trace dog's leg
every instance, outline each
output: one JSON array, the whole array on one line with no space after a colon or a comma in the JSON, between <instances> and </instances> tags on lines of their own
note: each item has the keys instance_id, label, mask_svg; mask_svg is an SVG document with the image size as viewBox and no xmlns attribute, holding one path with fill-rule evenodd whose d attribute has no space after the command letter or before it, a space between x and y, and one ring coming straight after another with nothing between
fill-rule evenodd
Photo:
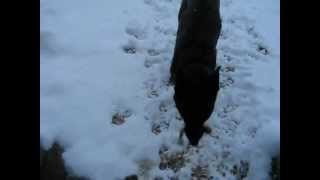
<instances>
[{"instance_id":1,"label":"dog's leg","mask_svg":"<svg viewBox=\"0 0 320 180\"><path fill-rule=\"evenodd\" d=\"M178 144L181 145L183 144L183 139L184 129L183 127L180 131L178 140Z\"/></svg>"},{"instance_id":2,"label":"dog's leg","mask_svg":"<svg viewBox=\"0 0 320 180\"><path fill-rule=\"evenodd\" d=\"M211 134L212 130L212 128L211 128L207 125L205 123L204 128L204 132L208 134Z\"/></svg>"}]
</instances>

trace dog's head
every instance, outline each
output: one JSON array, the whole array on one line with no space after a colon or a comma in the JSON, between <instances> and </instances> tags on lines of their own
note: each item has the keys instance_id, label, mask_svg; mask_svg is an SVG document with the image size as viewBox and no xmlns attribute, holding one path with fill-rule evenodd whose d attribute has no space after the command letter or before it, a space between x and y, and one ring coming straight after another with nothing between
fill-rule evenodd
<instances>
[{"instance_id":1,"label":"dog's head","mask_svg":"<svg viewBox=\"0 0 320 180\"><path fill-rule=\"evenodd\" d=\"M203 127L203 123L209 118L213 111L215 102L219 88L219 69L220 67L215 70L212 70L205 66L200 64L191 64L182 69L177 76L175 87L175 91L174 98L176 106L180 114L184 120L186 125L186 134L191 144L198 144L198 142L202 136L204 131Z\"/></svg>"},{"instance_id":2,"label":"dog's head","mask_svg":"<svg viewBox=\"0 0 320 180\"><path fill-rule=\"evenodd\" d=\"M205 131L203 126L194 126L187 125L184 129L186 136L187 137L189 141L192 146L197 146L199 142Z\"/></svg>"}]
</instances>

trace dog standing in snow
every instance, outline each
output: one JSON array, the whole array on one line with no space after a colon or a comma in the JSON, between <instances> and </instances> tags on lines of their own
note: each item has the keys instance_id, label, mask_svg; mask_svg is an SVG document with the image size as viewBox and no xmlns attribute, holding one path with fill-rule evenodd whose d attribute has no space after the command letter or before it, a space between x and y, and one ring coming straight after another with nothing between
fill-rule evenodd
<instances>
[{"instance_id":1,"label":"dog standing in snow","mask_svg":"<svg viewBox=\"0 0 320 180\"><path fill-rule=\"evenodd\" d=\"M204 132L210 133L211 131L209 127L204 126L204 122L210 117L214 109L215 102L219 88L219 68L216 67L216 47L221 29L221 21L219 9L220 4L220 0L183 0L179 11L178 20L179 21L174 54L170 70L171 75L170 80L174 85L175 92L174 97L175 103L178 110L185 123L184 131L191 145L197 145Z\"/></svg>"}]
</instances>

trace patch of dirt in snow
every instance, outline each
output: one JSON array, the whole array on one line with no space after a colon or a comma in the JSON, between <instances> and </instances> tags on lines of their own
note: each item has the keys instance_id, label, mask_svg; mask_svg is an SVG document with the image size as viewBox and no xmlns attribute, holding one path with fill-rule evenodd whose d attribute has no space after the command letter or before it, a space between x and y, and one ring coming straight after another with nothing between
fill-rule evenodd
<instances>
[{"instance_id":1,"label":"patch of dirt in snow","mask_svg":"<svg viewBox=\"0 0 320 180\"><path fill-rule=\"evenodd\" d=\"M62 147L56 142L47 150L45 150L40 144L40 179L43 180L58 180L62 179L69 180L89 180L89 178L77 176L67 167L66 166L64 161L62 155L64 151L63 147Z\"/></svg>"},{"instance_id":2,"label":"patch of dirt in snow","mask_svg":"<svg viewBox=\"0 0 320 180\"><path fill-rule=\"evenodd\" d=\"M160 157L161 161L159 165L159 169L164 170L168 168L169 169L173 170L173 172L177 172L178 171L183 167L184 167L186 162L189 161L186 159L186 155L183 151L181 152L176 152L172 153L164 152L160 153Z\"/></svg>"}]
</instances>

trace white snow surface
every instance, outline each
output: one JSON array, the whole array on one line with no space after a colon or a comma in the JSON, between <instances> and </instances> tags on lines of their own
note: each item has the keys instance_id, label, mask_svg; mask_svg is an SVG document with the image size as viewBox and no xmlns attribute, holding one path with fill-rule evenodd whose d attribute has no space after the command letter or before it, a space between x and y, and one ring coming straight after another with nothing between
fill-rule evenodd
<instances>
[{"instance_id":1,"label":"white snow surface","mask_svg":"<svg viewBox=\"0 0 320 180\"><path fill-rule=\"evenodd\" d=\"M234 165L241 166L243 161L249 164L246 180L268 180L271 158L280 151L280 66L279 26L280 6L278 0L221 0L222 33L218 42L218 62L221 66L221 85L215 111L207 122L213 130L211 135L204 135L198 148L188 148L185 136L183 145L177 144L179 131L183 126L173 100L173 87L167 85L170 65L174 47L177 27L177 14L182 0L41 0L40 11L41 15L40 38L41 42L40 115L40 141L47 149L57 140L65 149L63 157L67 166L78 175L88 177L93 180L120 179L132 174L138 174L140 179L152 179L156 177L190 179L193 168L197 166L206 167L211 179L237 179L237 174L231 173ZM183 152L187 161L184 166L176 172L168 168L164 170L159 169L159 149L165 145L168 149L168 153ZM122 125L111 124L113 114L124 112L129 114ZM158 135L151 131L155 126L161 131ZM148 168L142 171L144 162L148 162Z\"/></svg>"}]
</instances>

